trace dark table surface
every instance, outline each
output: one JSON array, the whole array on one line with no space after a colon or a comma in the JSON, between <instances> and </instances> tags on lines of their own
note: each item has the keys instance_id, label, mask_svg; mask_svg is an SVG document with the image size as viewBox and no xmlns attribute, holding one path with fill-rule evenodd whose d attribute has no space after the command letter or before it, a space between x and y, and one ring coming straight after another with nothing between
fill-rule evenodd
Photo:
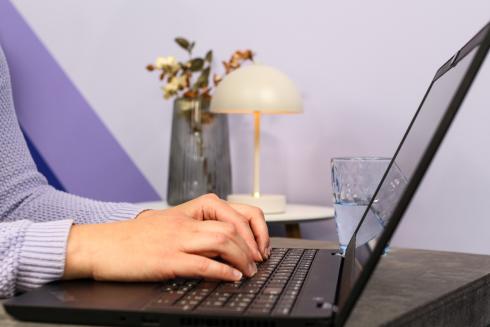
<instances>
[{"instance_id":1,"label":"dark table surface","mask_svg":"<svg viewBox=\"0 0 490 327\"><path fill-rule=\"evenodd\" d=\"M378 326L382 325L405 326L486 326L490 324L490 256L433 251L392 248L389 255L383 257L380 263L347 323L347 326ZM338 245L331 242L278 238L273 238L273 247L295 247L335 249ZM0 327L13 327L70 326L18 322L7 316L2 307L0 311Z\"/></svg>"}]
</instances>

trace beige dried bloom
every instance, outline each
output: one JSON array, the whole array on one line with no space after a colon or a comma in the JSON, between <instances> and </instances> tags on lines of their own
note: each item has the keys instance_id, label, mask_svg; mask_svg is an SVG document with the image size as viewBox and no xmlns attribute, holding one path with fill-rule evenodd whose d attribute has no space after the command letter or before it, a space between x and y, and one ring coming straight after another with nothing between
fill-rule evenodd
<instances>
[{"instance_id":1,"label":"beige dried bloom","mask_svg":"<svg viewBox=\"0 0 490 327\"><path fill-rule=\"evenodd\" d=\"M167 56L169 57L158 57L155 62L154 67L157 69L165 71L166 73L173 74L179 70L180 66L178 62L175 57L171 56Z\"/></svg>"}]
</instances>

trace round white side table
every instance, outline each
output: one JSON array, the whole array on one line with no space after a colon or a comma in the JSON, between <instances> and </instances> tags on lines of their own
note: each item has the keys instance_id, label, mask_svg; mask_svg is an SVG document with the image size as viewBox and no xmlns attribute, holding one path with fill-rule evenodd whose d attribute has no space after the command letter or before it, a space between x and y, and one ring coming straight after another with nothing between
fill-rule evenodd
<instances>
[{"instance_id":1,"label":"round white side table","mask_svg":"<svg viewBox=\"0 0 490 327\"><path fill-rule=\"evenodd\" d=\"M315 221L329 219L334 217L334 211L333 207L298 204L286 204L286 212L278 214L266 214L265 217L266 222L271 223L280 223L285 225L287 236L295 238L301 238L301 233L299 223L311 221ZM164 209L169 207L165 201L156 201L152 202L148 202L136 203L136 205L146 209Z\"/></svg>"}]
</instances>

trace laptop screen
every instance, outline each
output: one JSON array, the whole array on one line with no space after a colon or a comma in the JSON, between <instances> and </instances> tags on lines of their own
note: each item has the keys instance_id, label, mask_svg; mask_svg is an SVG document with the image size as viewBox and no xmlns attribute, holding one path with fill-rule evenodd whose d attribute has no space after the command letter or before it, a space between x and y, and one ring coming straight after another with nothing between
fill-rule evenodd
<instances>
[{"instance_id":1,"label":"laptop screen","mask_svg":"<svg viewBox=\"0 0 490 327\"><path fill-rule=\"evenodd\" d=\"M388 240L401 217L395 217L396 223L388 225L401 200L406 200L404 194L406 190L415 190L428 165L427 158L427 153L434 152L439 144L433 144L436 134L445 133L452 118L449 114L455 110L452 105L456 95L460 89L480 46L471 40L460 52L453 61L449 61L439 70L408 129L373 197L361 220L347 249L340 283L338 292L337 303L341 316L346 316L351 309L366 282L370 272L375 266L381 250L375 247L382 238L384 244ZM388 235L382 235L386 229ZM367 274L362 274L365 269Z\"/></svg>"},{"instance_id":2,"label":"laptop screen","mask_svg":"<svg viewBox=\"0 0 490 327\"><path fill-rule=\"evenodd\" d=\"M396 206L408 183L429 145L438 127L445 115L447 109L468 68L477 49L473 49L471 53L466 56L453 68L433 82L421 108L417 114L397 153L391 163L380 186L377 191L371 204L366 211L363 218L356 231L356 247L365 245L369 248L373 248L378 238L391 217ZM369 258L363 256L361 263Z\"/></svg>"}]
</instances>

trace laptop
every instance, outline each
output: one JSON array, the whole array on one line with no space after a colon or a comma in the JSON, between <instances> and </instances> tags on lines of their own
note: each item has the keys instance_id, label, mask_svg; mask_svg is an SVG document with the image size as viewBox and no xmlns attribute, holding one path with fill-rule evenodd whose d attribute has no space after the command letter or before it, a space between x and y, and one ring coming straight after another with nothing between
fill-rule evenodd
<instances>
[{"instance_id":1,"label":"laptop","mask_svg":"<svg viewBox=\"0 0 490 327\"><path fill-rule=\"evenodd\" d=\"M19 320L47 322L119 326L343 326L367 283L410 202L488 53L490 42L490 23L484 28L453 56L439 68L373 196L343 255L330 250L274 248L270 259L258 265L258 272L254 277L235 282L222 282L191 279L178 279L154 283L131 283L99 282L88 280L54 282L6 301L4 305L7 312ZM373 221L378 223L381 228L372 228Z\"/></svg>"}]
</instances>

